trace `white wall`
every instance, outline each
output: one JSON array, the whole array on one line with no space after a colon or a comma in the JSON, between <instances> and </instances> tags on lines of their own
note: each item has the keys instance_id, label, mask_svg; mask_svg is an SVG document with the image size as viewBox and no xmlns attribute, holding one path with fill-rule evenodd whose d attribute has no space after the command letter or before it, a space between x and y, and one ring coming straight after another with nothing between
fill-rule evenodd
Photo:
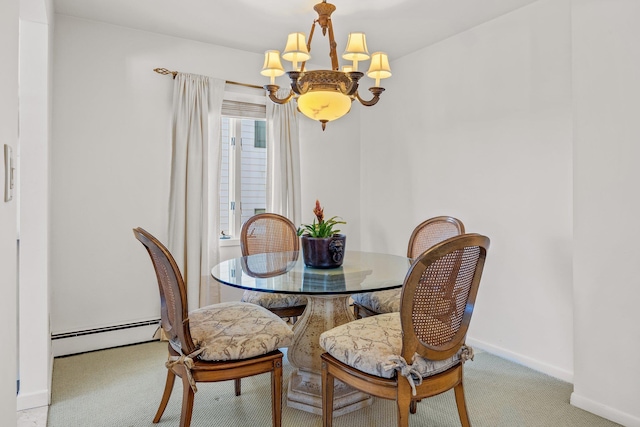
<instances>
[{"instance_id":1,"label":"white wall","mask_svg":"<svg viewBox=\"0 0 640 427\"><path fill-rule=\"evenodd\" d=\"M322 131L320 123L302 116L300 124L301 139L302 211L302 223L311 223L314 218L313 210L316 200L319 200L324 209L325 217L339 216L348 223L337 228L347 236L346 250L359 250L361 237L360 216L360 193L361 189L360 174L360 145L359 124L360 116L365 116L367 112L354 103L351 111L348 115L327 124L326 130Z\"/></svg>"},{"instance_id":2,"label":"white wall","mask_svg":"<svg viewBox=\"0 0 640 427\"><path fill-rule=\"evenodd\" d=\"M632 356L640 351L640 333L634 314L640 290L634 269L640 254L635 241L640 232L637 190L640 127L638 121L640 58L638 51L640 3L629 0L588 0L558 1L543 0L393 62L394 77L385 83L389 89L372 119L362 117L362 249L403 252L412 226L430 215L449 214L462 218L470 232L481 232L491 237L492 243L468 341L554 376L575 382L572 404L627 426L639 426L640 369ZM387 222L398 224L395 234L384 229Z\"/></svg>"},{"instance_id":3,"label":"white wall","mask_svg":"<svg viewBox=\"0 0 640 427\"><path fill-rule=\"evenodd\" d=\"M44 13L38 17L27 15L20 22L20 239L20 265L19 325L20 347L19 368L21 385L18 400L18 410L47 405L50 397L50 372L52 360L49 324L49 282L48 253L49 231L49 96L50 28L44 7L41 3Z\"/></svg>"},{"instance_id":4,"label":"white wall","mask_svg":"<svg viewBox=\"0 0 640 427\"><path fill-rule=\"evenodd\" d=\"M17 225L16 200L4 203L4 144L10 144L15 151L18 147L18 69L19 5L18 0L7 0L0 2L0 63L2 63L2 78L0 78L0 144L2 148L0 172L1 189L0 202L0 282L3 294L0 300L0 322L3 332L3 341L6 345L2 355L0 366L0 425L12 426L16 424L17 338L17 283L16 279L17 261L16 249Z\"/></svg>"},{"instance_id":5,"label":"white wall","mask_svg":"<svg viewBox=\"0 0 640 427\"><path fill-rule=\"evenodd\" d=\"M568 381L572 379L573 366L572 283L572 191L570 1L544 0L518 10L395 61L392 65L393 77L384 82L388 89L369 117L362 116L362 192L361 223L363 249L404 254L411 231L422 220L439 215L452 215L463 221L468 232L478 232L491 237L491 244L468 341L488 350Z\"/></svg>"},{"instance_id":6,"label":"white wall","mask_svg":"<svg viewBox=\"0 0 640 427\"><path fill-rule=\"evenodd\" d=\"M171 147L170 133L172 78L154 73L153 68L160 67L247 83L262 84L268 81L258 74L263 61L262 55L64 16L57 16L54 45L54 83L52 161L52 248L51 253L52 299L51 320L53 334L157 318L159 314L157 286L148 256L133 236L131 228L141 226L166 242ZM359 184L357 111L352 116L330 124L323 135L319 124L303 118L302 130L303 160L302 170L303 220L309 220L316 197L325 205L327 214L343 216L350 224L342 230L349 234L347 246L354 249L359 248ZM238 299L238 292L221 288L221 300ZM237 247L226 247L221 250L222 259L240 254Z\"/></svg>"},{"instance_id":7,"label":"white wall","mask_svg":"<svg viewBox=\"0 0 640 427\"><path fill-rule=\"evenodd\" d=\"M157 67L243 81L251 77L243 70L260 67L260 56L219 47L58 15L56 26L54 69L54 117L52 163L52 333L57 333L119 324L159 317L159 302L156 279L146 251L133 237L132 228L142 226L166 243L171 149L170 134L172 78L152 72Z\"/></svg>"},{"instance_id":8,"label":"white wall","mask_svg":"<svg viewBox=\"0 0 640 427\"><path fill-rule=\"evenodd\" d=\"M640 279L636 273L640 252L637 242L640 235L640 200L638 189L640 178L640 123L638 119L640 111L640 52L637 46L640 35L640 2L633 0L573 0L573 29L574 161L575 199L574 281L575 365L573 404L628 426L640 426L640 369L636 356L640 351L640 329L637 314L640 297Z\"/></svg>"}]
</instances>

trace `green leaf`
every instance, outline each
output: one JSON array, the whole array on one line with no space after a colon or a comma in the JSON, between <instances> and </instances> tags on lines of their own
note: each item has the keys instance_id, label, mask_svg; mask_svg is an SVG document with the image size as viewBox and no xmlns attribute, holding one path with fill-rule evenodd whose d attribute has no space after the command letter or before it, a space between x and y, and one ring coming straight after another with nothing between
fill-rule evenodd
<instances>
[{"instance_id":1,"label":"green leaf","mask_svg":"<svg viewBox=\"0 0 640 427\"><path fill-rule=\"evenodd\" d=\"M298 237L303 235L315 238L325 238L330 237L341 232L338 229L334 230L333 227L339 224L345 224L347 223L337 216L334 216L330 218L321 222L316 222L316 219L313 220L312 224L303 224L298 228L297 233Z\"/></svg>"}]
</instances>

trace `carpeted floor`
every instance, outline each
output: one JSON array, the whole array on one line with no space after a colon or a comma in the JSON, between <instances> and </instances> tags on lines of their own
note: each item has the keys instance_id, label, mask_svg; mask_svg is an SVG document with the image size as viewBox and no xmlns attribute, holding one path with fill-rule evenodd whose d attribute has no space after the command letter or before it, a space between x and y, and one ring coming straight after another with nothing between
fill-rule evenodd
<instances>
[{"instance_id":1,"label":"carpeted floor","mask_svg":"<svg viewBox=\"0 0 640 427\"><path fill-rule=\"evenodd\" d=\"M161 396L166 376L164 365L167 355L166 344L156 342L54 359L52 400L48 418L48 427L129 427L150 426ZM571 385L484 352L476 353L475 360L465 365L465 389L470 416L473 427L543 427L558 427L615 426L619 425L569 405ZM269 374L243 379L241 397L234 396L232 382L199 384L195 400L192 427L269 427L271 423ZM460 426L452 390L424 401L418 405L418 413L411 416L410 425L435 427ZM395 402L377 399L370 407L334 419L334 427L387 427L396 425ZM283 402L283 427L318 427L322 425L320 416L287 407ZM179 426L182 382L177 381L172 397L161 421L157 426ZM285 394L291 368L285 357L283 390Z\"/></svg>"}]
</instances>

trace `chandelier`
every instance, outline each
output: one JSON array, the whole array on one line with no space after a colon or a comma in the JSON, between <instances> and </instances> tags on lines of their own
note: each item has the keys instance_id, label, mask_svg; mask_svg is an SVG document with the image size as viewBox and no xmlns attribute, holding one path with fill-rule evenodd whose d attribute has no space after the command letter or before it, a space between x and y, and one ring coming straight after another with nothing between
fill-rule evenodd
<instances>
[{"instance_id":1,"label":"chandelier","mask_svg":"<svg viewBox=\"0 0 640 427\"><path fill-rule=\"evenodd\" d=\"M270 84L264 86L271 101L277 104L285 104L295 99L300 112L306 116L321 123L324 131L327 122L338 119L350 111L352 101L357 99L363 106L372 106L377 103L384 88L380 87L380 80L391 76L387 53L376 52L369 56L364 33L350 33L342 58L353 62L340 70L338 61L331 16L337 7L324 0L313 7L319 17L313 22L307 44L303 33L295 33L289 34L282 58L292 63L292 71L286 72L291 81L291 92L283 99L276 97L279 86L275 84L275 77L282 76L285 72L280 60L280 52L276 50L265 51L265 59L261 74L270 78ZM322 28L323 37L328 32L332 70L305 70L306 61L310 59L310 49L316 23ZM375 86L368 89L374 96L369 100L362 99L358 93L359 80L365 75L358 70L358 62L371 58L367 76L375 80Z\"/></svg>"}]
</instances>

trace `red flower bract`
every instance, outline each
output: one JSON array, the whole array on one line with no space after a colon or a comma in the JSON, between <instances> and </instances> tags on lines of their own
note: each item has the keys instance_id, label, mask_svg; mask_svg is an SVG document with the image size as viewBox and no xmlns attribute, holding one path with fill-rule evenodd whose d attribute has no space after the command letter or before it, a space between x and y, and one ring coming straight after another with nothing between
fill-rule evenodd
<instances>
[{"instance_id":1,"label":"red flower bract","mask_svg":"<svg viewBox=\"0 0 640 427\"><path fill-rule=\"evenodd\" d=\"M302 235L314 238L327 238L337 234L341 231L337 229L334 231L334 227L339 224L346 224L346 222L341 220L341 218L334 216L325 220L324 217L324 210L321 206L319 200L316 200L315 208L313 210L316 217L311 224L302 224L297 231L298 236L302 236Z\"/></svg>"},{"instance_id":2,"label":"red flower bract","mask_svg":"<svg viewBox=\"0 0 640 427\"><path fill-rule=\"evenodd\" d=\"M323 208L321 206L319 200L316 200L316 204L314 209L313 211L316 216L317 219L319 224L321 224L323 222L324 218Z\"/></svg>"}]
</instances>

